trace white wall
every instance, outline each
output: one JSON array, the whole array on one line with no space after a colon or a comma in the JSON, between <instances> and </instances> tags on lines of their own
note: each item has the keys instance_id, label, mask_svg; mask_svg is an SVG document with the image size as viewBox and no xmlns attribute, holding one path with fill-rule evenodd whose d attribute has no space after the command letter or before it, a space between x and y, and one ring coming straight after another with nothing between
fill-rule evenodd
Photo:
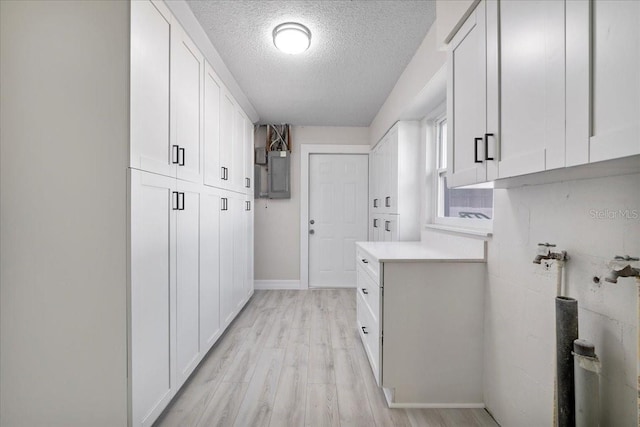
<instances>
[{"instance_id":1,"label":"white wall","mask_svg":"<svg viewBox=\"0 0 640 427\"><path fill-rule=\"evenodd\" d=\"M580 337L593 342L603 365L602 378L602 426L637 426L637 338L638 328L636 283L631 279L620 279L617 285L604 282L608 262L615 255L640 255L640 196L640 174L623 176L565 182L504 190L494 190L494 234L489 244L485 318L485 400L488 408L501 425L534 426L551 425L553 410L554 360L555 344L555 266L547 273L542 266L532 263L538 242L551 242L568 251L570 258L566 265L567 295L579 299ZM635 210L636 216L628 218L618 215L618 210ZM598 212L613 214L615 218L598 219L593 216ZM599 285L591 281L595 275L603 279Z\"/></svg>"},{"instance_id":2,"label":"white wall","mask_svg":"<svg viewBox=\"0 0 640 427\"><path fill-rule=\"evenodd\" d=\"M437 47L443 49L476 5L481 0L436 0L436 14L437 18L434 26L437 33Z\"/></svg>"},{"instance_id":3,"label":"white wall","mask_svg":"<svg viewBox=\"0 0 640 427\"><path fill-rule=\"evenodd\" d=\"M125 426L127 410L126 288L127 242L126 166L128 161L129 72L129 6L127 2L0 1L0 253L0 426Z\"/></svg>"},{"instance_id":4,"label":"white wall","mask_svg":"<svg viewBox=\"0 0 640 427\"><path fill-rule=\"evenodd\" d=\"M420 119L422 116L408 117L408 109L413 116L417 113L413 107L416 100L422 95L430 96L430 92L423 91L446 63L446 53L439 50L436 45L436 26L433 25L404 71L370 125L370 145L374 146L398 119ZM429 111L423 110L422 117ZM429 106L428 102L423 106Z\"/></svg>"},{"instance_id":5,"label":"white wall","mask_svg":"<svg viewBox=\"0 0 640 427\"><path fill-rule=\"evenodd\" d=\"M280 281L285 280L300 281L300 196L301 188L300 163L301 144L324 144L365 145L369 143L369 129L365 127L327 127L293 126L291 132L292 144L293 148L291 162L291 199L256 199L255 204L255 234L254 238L255 256L255 279ZM266 128L261 126L256 133L255 142L256 146L265 146L266 138Z\"/></svg>"}]
</instances>

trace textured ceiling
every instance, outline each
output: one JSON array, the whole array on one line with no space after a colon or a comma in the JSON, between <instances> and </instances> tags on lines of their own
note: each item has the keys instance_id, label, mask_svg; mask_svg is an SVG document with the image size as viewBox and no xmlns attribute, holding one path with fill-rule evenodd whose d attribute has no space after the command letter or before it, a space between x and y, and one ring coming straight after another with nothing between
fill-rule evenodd
<instances>
[{"instance_id":1,"label":"textured ceiling","mask_svg":"<svg viewBox=\"0 0 640 427\"><path fill-rule=\"evenodd\" d=\"M220 1L186 0L189 6L240 86L260 116L260 123L287 123L299 125L348 126L368 126L371 122L422 41L435 19L435 1ZM301 22L312 31L311 47L301 55L286 55L273 46L272 33L274 26L287 21Z\"/></svg>"}]
</instances>

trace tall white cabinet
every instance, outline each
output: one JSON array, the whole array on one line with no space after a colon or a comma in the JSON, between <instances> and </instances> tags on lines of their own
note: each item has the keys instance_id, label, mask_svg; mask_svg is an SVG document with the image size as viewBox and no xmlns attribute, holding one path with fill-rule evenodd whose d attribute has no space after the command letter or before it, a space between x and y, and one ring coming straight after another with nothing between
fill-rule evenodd
<instances>
[{"instance_id":1,"label":"tall white cabinet","mask_svg":"<svg viewBox=\"0 0 640 427\"><path fill-rule=\"evenodd\" d=\"M399 121L391 128L373 149L370 158L370 191L369 210L370 214L369 239L375 241L420 240L419 222L420 210L419 202L420 174L420 127L419 122L411 121Z\"/></svg>"},{"instance_id":2,"label":"tall white cabinet","mask_svg":"<svg viewBox=\"0 0 640 427\"><path fill-rule=\"evenodd\" d=\"M558 0L517 2L494 0L482 0L475 8L453 37L449 46L447 103L450 134L448 184L455 187L632 156L640 154L640 5L636 2L599 0L581 2Z\"/></svg>"},{"instance_id":3,"label":"tall white cabinet","mask_svg":"<svg viewBox=\"0 0 640 427\"><path fill-rule=\"evenodd\" d=\"M253 161L253 125L187 34L162 2L144 0L131 2L131 57L130 240L130 398L130 425L147 426L152 424L253 294L253 216L249 174Z\"/></svg>"}]
</instances>

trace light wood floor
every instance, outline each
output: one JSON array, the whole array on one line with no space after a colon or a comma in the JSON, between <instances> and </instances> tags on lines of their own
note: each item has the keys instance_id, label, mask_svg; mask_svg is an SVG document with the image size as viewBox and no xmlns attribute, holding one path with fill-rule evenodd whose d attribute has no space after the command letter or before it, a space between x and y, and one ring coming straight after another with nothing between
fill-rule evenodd
<instances>
[{"instance_id":1,"label":"light wood floor","mask_svg":"<svg viewBox=\"0 0 640 427\"><path fill-rule=\"evenodd\" d=\"M271 291L257 291L244 309L214 347L155 425L162 426L274 426L279 427L304 426L498 426L483 409L387 409L382 392L377 386L356 330L356 292L351 290Z\"/></svg>"}]
</instances>

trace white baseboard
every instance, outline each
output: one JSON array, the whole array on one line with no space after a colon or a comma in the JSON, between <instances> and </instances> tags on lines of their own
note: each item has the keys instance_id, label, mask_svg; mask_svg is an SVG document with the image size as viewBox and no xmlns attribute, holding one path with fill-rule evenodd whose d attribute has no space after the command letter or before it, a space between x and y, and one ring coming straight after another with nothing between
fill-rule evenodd
<instances>
[{"instance_id":1,"label":"white baseboard","mask_svg":"<svg viewBox=\"0 0 640 427\"><path fill-rule=\"evenodd\" d=\"M485 403L397 403L393 402L394 396L394 391L391 389L383 387L383 392L389 408L396 409L466 409L485 408Z\"/></svg>"},{"instance_id":2,"label":"white baseboard","mask_svg":"<svg viewBox=\"0 0 640 427\"><path fill-rule=\"evenodd\" d=\"M254 289L259 290L273 290L296 289L301 289L301 284L300 280L254 280Z\"/></svg>"}]
</instances>

